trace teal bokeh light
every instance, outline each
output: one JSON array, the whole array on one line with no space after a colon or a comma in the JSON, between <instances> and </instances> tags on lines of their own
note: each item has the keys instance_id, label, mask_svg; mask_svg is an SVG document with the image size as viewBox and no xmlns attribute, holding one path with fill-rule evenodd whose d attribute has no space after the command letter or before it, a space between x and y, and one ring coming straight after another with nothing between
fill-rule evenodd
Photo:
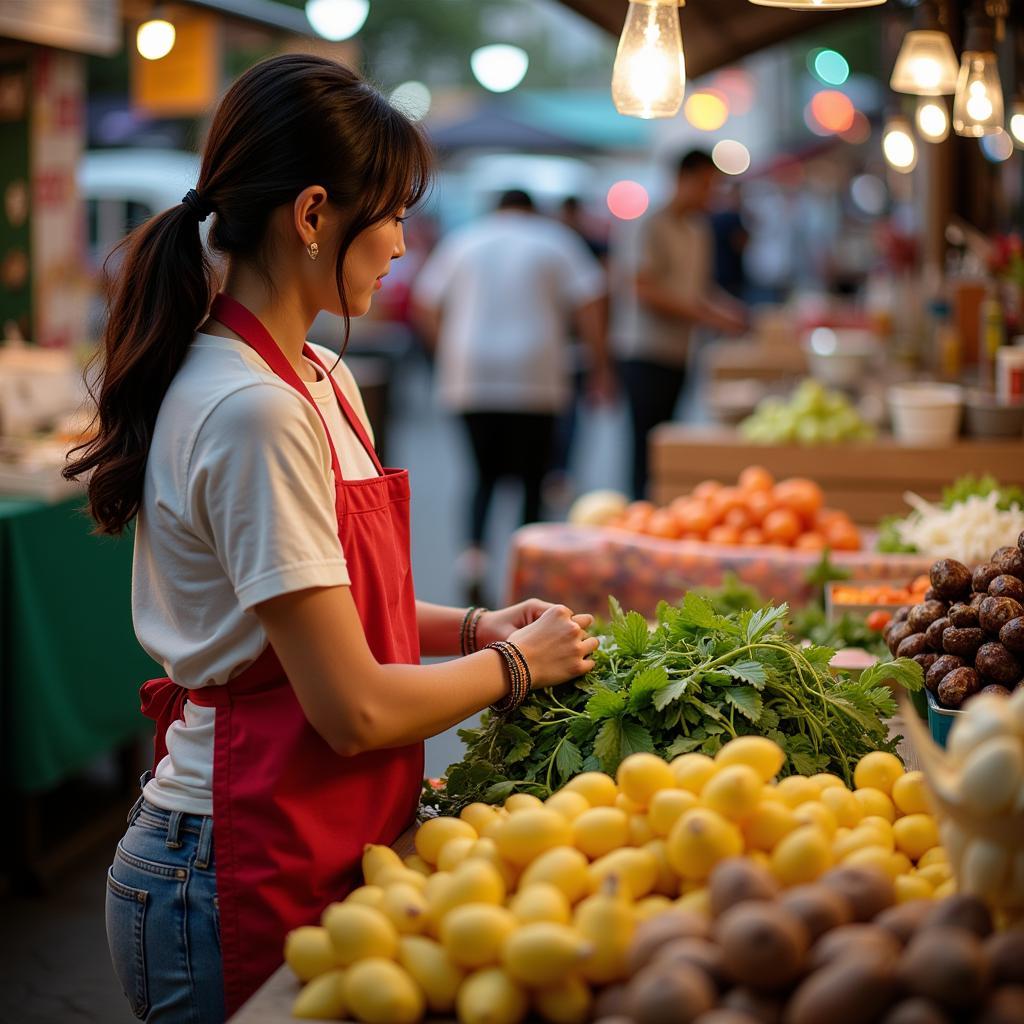
<instances>
[{"instance_id":1,"label":"teal bokeh light","mask_svg":"<svg viewBox=\"0 0 1024 1024\"><path fill-rule=\"evenodd\" d=\"M846 83L849 78L850 72L849 63L841 53L831 49L816 49L809 54L808 63L811 71L822 83L833 86L840 86Z\"/></svg>"}]
</instances>

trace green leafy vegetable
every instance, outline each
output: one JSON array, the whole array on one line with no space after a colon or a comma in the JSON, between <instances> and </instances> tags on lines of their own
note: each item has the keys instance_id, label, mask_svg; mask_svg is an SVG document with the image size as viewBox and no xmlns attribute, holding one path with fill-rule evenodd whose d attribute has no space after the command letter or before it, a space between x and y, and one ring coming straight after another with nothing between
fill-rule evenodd
<instances>
[{"instance_id":1,"label":"green leafy vegetable","mask_svg":"<svg viewBox=\"0 0 1024 1024\"><path fill-rule=\"evenodd\" d=\"M785 605L724 610L706 597L691 591L678 606L660 605L653 630L637 612L625 613L613 599L591 674L569 685L535 692L518 711L507 717L485 712L480 727L460 732L467 746L464 760L450 767L442 790L425 789L424 802L448 814L475 800L496 802L519 790L545 797L580 771L600 770L613 774L625 756L647 750L669 759L695 750L711 756L736 735L768 735L786 751L783 774L832 771L849 781L858 758L872 749L895 750L886 722L897 710L890 683L917 690L922 684L921 668L905 658L864 672L858 679L833 675L829 668L834 648L813 642L805 648L783 630L789 611ZM812 629L825 630L824 616L818 611Z\"/></svg>"}]
</instances>

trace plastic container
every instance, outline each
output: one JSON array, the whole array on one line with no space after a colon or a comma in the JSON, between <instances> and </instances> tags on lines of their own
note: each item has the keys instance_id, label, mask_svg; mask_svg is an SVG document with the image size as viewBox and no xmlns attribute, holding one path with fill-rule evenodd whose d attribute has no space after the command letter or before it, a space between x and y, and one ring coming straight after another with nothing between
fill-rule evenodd
<instances>
[{"instance_id":1,"label":"plastic container","mask_svg":"<svg viewBox=\"0 0 1024 1024\"><path fill-rule=\"evenodd\" d=\"M931 691L926 691L927 697L928 712L927 716L930 732L933 739L939 746L946 748L949 732L958 716L962 715L964 711L944 708L940 705L936 696Z\"/></svg>"},{"instance_id":2,"label":"plastic container","mask_svg":"<svg viewBox=\"0 0 1024 1024\"><path fill-rule=\"evenodd\" d=\"M963 391L957 385L929 383L911 383L890 387L888 397L894 434L897 439L905 444L926 447L936 447L953 444L959 434L963 404Z\"/></svg>"},{"instance_id":3,"label":"plastic container","mask_svg":"<svg viewBox=\"0 0 1024 1024\"><path fill-rule=\"evenodd\" d=\"M1024 399L1008 404L991 392L973 391L967 393L965 405L966 429L969 436L981 438L1020 438L1024 432Z\"/></svg>"}]
</instances>

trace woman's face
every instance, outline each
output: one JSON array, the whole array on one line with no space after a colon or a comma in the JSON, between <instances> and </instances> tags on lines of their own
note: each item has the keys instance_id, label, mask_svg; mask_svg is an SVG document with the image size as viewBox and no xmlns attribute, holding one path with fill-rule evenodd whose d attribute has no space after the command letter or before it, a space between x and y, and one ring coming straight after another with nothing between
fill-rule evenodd
<instances>
[{"instance_id":1,"label":"woman's face","mask_svg":"<svg viewBox=\"0 0 1024 1024\"><path fill-rule=\"evenodd\" d=\"M402 223L405 211L403 207L397 214L366 229L355 238L345 257L343 272L345 290L349 305L350 315L356 317L364 315L369 311L374 293L381 287L383 278L389 271L391 261L405 255L405 247Z\"/></svg>"}]
</instances>

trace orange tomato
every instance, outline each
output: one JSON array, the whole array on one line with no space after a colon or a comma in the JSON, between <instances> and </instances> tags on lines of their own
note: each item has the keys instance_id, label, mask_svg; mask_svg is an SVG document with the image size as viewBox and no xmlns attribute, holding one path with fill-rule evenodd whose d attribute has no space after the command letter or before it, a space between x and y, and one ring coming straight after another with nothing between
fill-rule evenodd
<instances>
[{"instance_id":1,"label":"orange tomato","mask_svg":"<svg viewBox=\"0 0 1024 1024\"><path fill-rule=\"evenodd\" d=\"M921 575L914 579L910 586L910 590L915 593L923 593L931 588L931 583L928 575Z\"/></svg>"},{"instance_id":2,"label":"orange tomato","mask_svg":"<svg viewBox=\"0 0 1024 1024\"><path fill-rule=\"evenodd\" d=\"M762 527L766 540L772 543L787 545L791 545L802 532L802 524L796 513L787 508L778 508L767 515L762 523Z\"/></svg>"},{"instance_id":3,"label":"orange tomato","mask_svg":"<svg viewBox=\"0 0 1024 1024\"><path fill-rule=\"evenodd\" d=\"M768 470L761 466L753 465L742 471L738 479L738 485L741 490L748 492L770 492L775 484L774 478Z\"/></svg>"},{"instance_id":4,"label":"orange tomato","mask_svg":"<svg viewBox=\"0 0 1024 1024\"><path fill-rule=\"evenodd\" d=\"M653 513L648 520L645 532L649 535L669 539L676 539L680 532L676 518L666 510L658 510Z\"/></svg>"},{"instance_id":5,"label":"orange tomato","mask_svg":"<svg viewBox=\"0 0 1024 1024\"><path fill-rule=\"evenodd\" d=\"M682 533L691 533L703 536L708 532L715 523L714 518L705 505L697 501L689 501L684 505L674 506L673 511L678 525Z\"/></svg>"},{"instance_id":6,"label":"orange tomato","mask_svg":"<svg viewBox=\"0 0 1024 1024\"><path fill-rule=\"evenodd\" d=\"M729 510L725 515L723 521L724 525L733 527L741 532L754 525L747 509L742 507L737 507Z\"/></svg>"},{"instance_id":7,"label":"orange tomato","mask_svg":"<svg viewBox=\"0 0 1024 1024\"><path fill-rule=\"evenodd\" d=\"M732 510L745 507L746 502L745 495L736 487L723 487L709 498L709 504L713 510L723 520L728 513Z\"/></svg>"},{"instance_id":8,"label":"orange tomato","mask_svg":"<svg viewBox=\"0 0 1024 1024\"><path fill-rule=\"evenodd\" d=\"M763 545L766 540L762 531L754 526L743 531L740 538L740 543L744 546L758 547Z\"/></svg>"},{"instance_id":9,"label":"orange tomato","mask_svg":"<svg viewBox=\"0 0 1024 1024\"><path fill-rule=\"evenodd\" d=\"M768 513L778 507L771 491L752 491L747 494L747 501L746 510L752 524L757 525L761 524Z\"/></svg>"},{"instance_id":10,"label":"orange tomato","mask_svg":"<svg viewBox=\"0 0 1024 1024\"><path fill-rule=\"evenodd\" d=\"M692 493L692 497L703 500L709 498L723 488L723 485L717 481L711 480L707 480L698 484L694 489Z\"/></svg>"},{"instance_id":11,"label":"orange tomato","mask_svg":"<svg viewBox=\"0 0 1024 1024\"><path fill-rule=\"evenodd\" d=\"M740 542L740 532L733 527L725 525L719 525L712 528L708 534L708 541L715 544L730 545L738 545Z\"/></svg>"},{"instance_id":12,"label":"orange tomato","mask_svg":"<svg viewBox=\"0 0 1024 1024\"><path fill-rule=\"evenodd\" d=\"M879 609L870 613L865 621L869 629L880 633L892 619L892 613Z\"/></svg>"},{"instance_id":13,"label":"orange tomato","mask_svg":"<svg viewBox=\"0 0 1024 1024\"><path fill-rule=\"evenodd\" d=\"M804 478L791 478L781 482L774 487L773 495L779 505L792 511L807 523L813 522L824 502L824 495L820 487L812 481Z\"/></svg>"},{"instance_id":14,"label":"orange tomato","mask_svg":"<svg viewBox=\"0 0 1024 1024\"><path fill-rule=\"evenodd\" d=\"M812 551L823 550L826 545L826 539L819 533L811 531L801 534L794 543L794 547L799 550L808 550Z\"/></svg>"},{"instance_id":15,"label":"orange tomato","mask_svg":"<svg viewBox=\"0 0 1024 1024\"><path fill-rule=\"evenodd\" d=\"M856 551L861 549L861 540L859 531L853 524L836 522L827 530L825 535L828 546L837 551Z\"/></svg>"}]
</instances>

